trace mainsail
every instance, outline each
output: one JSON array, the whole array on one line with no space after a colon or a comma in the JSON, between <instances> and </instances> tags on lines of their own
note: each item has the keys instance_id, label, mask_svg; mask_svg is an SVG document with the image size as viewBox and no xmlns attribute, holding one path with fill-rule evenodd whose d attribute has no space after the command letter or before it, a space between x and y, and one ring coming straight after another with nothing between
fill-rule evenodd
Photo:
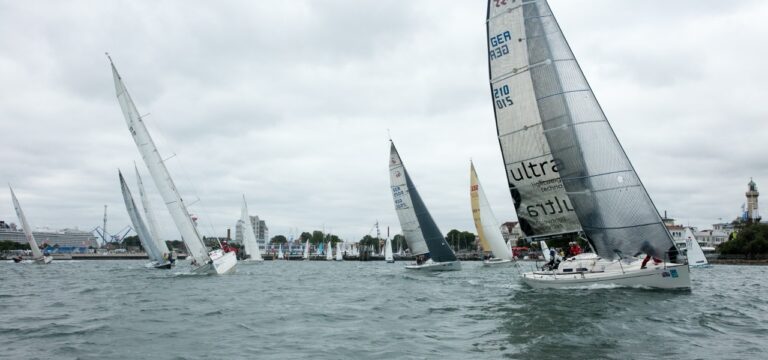
<instances>
[{"instance_id":1,"label":"mainsail","mask_svg":"<svg viewBox=\"0 0 768 360\"><path fill-rule=\"evenodd\" d=\"M528 235L552 232L578 231L580 226L601 257L611 259L641 251L657 256L663 256L674 244L658 213L603 113L546 1L503 1L489 0L487 26L490 81L500 143L512 192L523 231Z\"/></svg>"},{"instance_id":2,"label":"mainsail","mask_svg":"<svg viewBox=\"0 0 768 360\"><path fill-rule=\"evenodd\" d=\"M254 229L252 225L250 217L248 214L247 204L244 194L243 197L243 202L241 210L241 217L243 237L243 241L245 249L245 253L250 256L251 260L259 261L263 260L256 237Z\"/></svg>"},{"instance_id":3,"label":"mainsail","mask_svg":"<svg viewBox=\"0 0 768 360\"><path fill-rule=\"evenodd\" d=\"M163 159L157 149L139 113L111 59L110 63L117 97L130 132L154 181L189 252L191 257L201 265L207 263L211 260L206 247L164 163Z\"/></svg>"},{"instance_id":4,"label":"mainsail","mask_svg":"<svg viewBox=\"0 0 768 360\"><path fill-rule=\"evenodd\" d=\"M137 167L134 163L135 167L136 177L140 196L146 219L146 224L148 228L150 237L155 243L161 254L170 252L167 245L162 239L159 234L159 231L156 219L147 195Z\"/></svg>"},{"instance_id":5,"label":"mainsail","mask_svg":"<svg viewBox=\"0 0 768 360\"><path fill-rule=\"evenodd\" d=\"M456 261L457 259L453 251L448 245L426 207L414 185L393 143L391 143L390 166L391 187L396 210L406 242L414 255L429 253L434 262L443 262Z\"/></svg>"},{"instance_id":6,"label":"mainsail","mask_svg":"<svg viewBox=\"0 0 768 360\"><path fill-rule=\"evenodd\" d=\"M41 259L44 257L35 240L30 226L27 220L25 215L22 210L13 190L9 184L9 188L12 196L12 199L17 216L21 224L26 238L30 246L34 259Z\"/></svg>"},{"instance_id":7,"label":"mainsail","mask_svg":"<svg viewBox=\"0 0 768 360\"><path fill-rule=\"evenodd\" d=\"M389 237L387 237L386 241L384 246L385 246L383 253L384 253L385 261L391 262L394 260L393 256L392 245L391 241Z\"/></svg>"},{"instance_id":8,"label":"mainsail","mask_svg":"<svg viewBox=\"0 0 768 360\"><path fill-rule=\"evenodd\" d=\"M483 250L492 252L495 258L512 260L512 256L508 249L501 233L500 227L496 218L494 215L478 178L473 164L471 162L470 177L470 191L471 205L473 217L480 241Z\"/></svg>"},{"instance_id":9,"label":"mainsail","mask_svg":"<svg viewBox=\"0 0 768 360\"><path fill-rule=\"evenodd\" d=\"M150 260L159 263L165 262L163 254L152 237L141 216L132 196L129 188L121 172L118 170L122 193L126 208L134 230L138 236L140 241L146 252Z\"/></svg>"}]
</instances>

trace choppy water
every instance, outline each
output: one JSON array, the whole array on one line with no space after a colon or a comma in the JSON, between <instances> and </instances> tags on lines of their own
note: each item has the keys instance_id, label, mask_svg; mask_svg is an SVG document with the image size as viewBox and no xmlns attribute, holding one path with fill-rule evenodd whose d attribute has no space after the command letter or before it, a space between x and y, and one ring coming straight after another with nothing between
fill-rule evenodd
<instances>
[{"instance_id":1,"label":"choppy water","mask_svg":"<svg viewBox=\"0 0 768 360\"><path fill-rule=\"evenodd\" d=\"M273 359L317 358L350 359L440 358L444 359L513 358L557 359L724 358L763 358L768 350L768 290L765 279L768 267L724 266L692 270L693 291L676 292L635 289L595 289L544 291L530 289L518 282L513 268L482 268L479 263L464 263L464 271L436 274L405 272L402 263L268 261L261 264L240 263L236 276L184 276L174 272L143 269L141 261L56 261L48 267L0 262L0 359L225 359L248 358Z\"/></svg>"}]
</instances>

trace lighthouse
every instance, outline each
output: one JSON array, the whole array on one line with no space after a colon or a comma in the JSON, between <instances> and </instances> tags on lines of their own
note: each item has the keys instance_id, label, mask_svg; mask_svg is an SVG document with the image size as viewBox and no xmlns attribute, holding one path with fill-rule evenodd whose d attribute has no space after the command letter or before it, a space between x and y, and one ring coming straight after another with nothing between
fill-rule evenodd
<instances>
[{"instance_id":1,"label":"lighthouse","mask_svg":"<svg viewBox=\"0 0 768 360\"><path fill-rule=\"evenodd\" d=\"M758 199L759 193L757 190L756 184L751 178L748 184L748 191L746 192L747 204L747 221L754 222L760 222L761 217L760 217L758 209Z\"/></svg>"}]
</instances>

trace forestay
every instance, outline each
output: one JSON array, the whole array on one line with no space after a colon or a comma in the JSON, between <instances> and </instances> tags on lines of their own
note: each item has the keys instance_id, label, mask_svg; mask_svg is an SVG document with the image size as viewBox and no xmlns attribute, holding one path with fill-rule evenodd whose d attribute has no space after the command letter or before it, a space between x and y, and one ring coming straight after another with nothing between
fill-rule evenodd
<instances>
[{"instance_id":1,"label":"forestay","mask_svg":"<svg viewBox=\"0 0 768 360\"><path fill-rule=\"evenodd\" d=\"M201 265L209 262L210 258L206 247L178 191L138 111L113 63L110 59L116 93L118 99L129 130L146 165L164 201L175 224L178 229L191 256Z\"/></svg>"},{"instance_id":2,"label":"forestay","mask_svg":"<svg viewBox=\"0 0 768 360\"><path fill-rule=\"evenodd\" d=\"M473 164L471 162L470 177L470 194L472 213L473 217L480 241L482 247L484 251L491 251L495 258L511 260L512 256L507 247L502 235L498 222L493 213L486 196L477 176L476 171Z\"/></svg>"},{"instance_id":3,"label":"forestay","mask_svg":"<svg viewBox=\"0 0 768 360\"><path fill-rule=\"evenodd\" d=\"M657 256L663 256L674 244L659 215L612 130L569 47L546 1L490 0L487 23L491 87L494 100L500 141L519 216L529 224L547 224L543 228L565 230L578 230L573 220L575 213L582 228L600 256L609 259L642 251ZM536 210L538 217L532 216L526 208Z\"/></svg>"}]
</instances>

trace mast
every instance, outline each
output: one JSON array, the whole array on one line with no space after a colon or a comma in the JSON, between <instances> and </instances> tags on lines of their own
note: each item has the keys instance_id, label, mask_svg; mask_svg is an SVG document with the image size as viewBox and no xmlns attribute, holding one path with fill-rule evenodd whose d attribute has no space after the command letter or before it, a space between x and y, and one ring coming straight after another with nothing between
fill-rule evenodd
<instances>
[{"instance_id":1,"label":"mast","mask_svg":"<svg viewBox=\"0 0 768 360\"><path fill-rule=\"evenodd\" d=\"M159 152L152 139L111 58L109 58L117 97L130 132L158 190L161 195L176 226L181 234L183 240L193 258L200 264L208 263L211 259L203 240L193 222L180 194L179 194Z\"/></svg>"},{"instance_id":2,"label":"mast","mask_svg":"<svg viewBox=\"0 0 768 360\"><path fill-rule=\"evenodd\" d=\"M33 256L35 260L43 258L43 254L39 248L37 243L32 232L31 228L21 207L10 184L9 183L9 187L12 197L12 199L17 216L21 224L27 240L30 246Z\"/></svg>"}]
</instances>

